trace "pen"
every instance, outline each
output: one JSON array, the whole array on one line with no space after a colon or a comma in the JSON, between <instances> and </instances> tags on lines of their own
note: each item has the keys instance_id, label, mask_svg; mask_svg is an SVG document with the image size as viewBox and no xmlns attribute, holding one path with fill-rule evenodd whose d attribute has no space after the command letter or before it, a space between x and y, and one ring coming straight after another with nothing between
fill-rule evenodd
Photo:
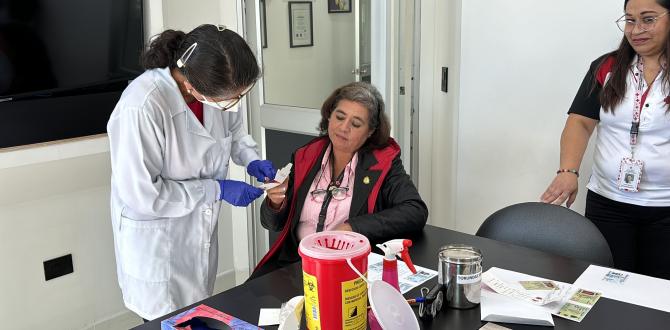
<instances>
[{"instance_id":1,"label":"pen","mask_svg":"<svg viewBox=\"0 0 670 330\"><path fill-rule=\"evenodd\" d=\"M406 299L406 301L408 304L412 304L425 302L425 297L419 297L411 299ZM370 309L371 307L372 306L367 306L367 309Z\"/></svg>"}]
</instances>

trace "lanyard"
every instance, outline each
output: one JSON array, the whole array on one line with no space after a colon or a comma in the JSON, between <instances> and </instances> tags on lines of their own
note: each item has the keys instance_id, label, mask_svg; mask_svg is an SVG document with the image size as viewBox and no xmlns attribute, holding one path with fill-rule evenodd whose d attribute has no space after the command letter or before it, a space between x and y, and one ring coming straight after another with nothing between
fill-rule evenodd
<instances>
[{"instance_id":1,"label":"lanyard","mask_svg":"<svg viewBox=\"0 0 670 330\"><path fill-rule=\"evenodd\" d=\"M327 215L328 207L332 199L332 188L337 187L341 184L344 176L344 172L346 171L346 166L335 180L330 182L326 191L326 195L325 197L319 213L317 227L315 232L319 232L323 231ZM334 158L333 152L332 148L329 157L329 162L333 160L330 165L331 167L331 177L334 171ZM321 179L319 176L319 181L317 182L317 186Z\"/></svg>"},{"instance_id":2,"label":"lanyard","mask_svg":"<svg viewBox=\"0 0 670 330\"><path fill-rule=\"evenodd\" d=\"M634 149L637 143L639 133L640 117L644 104L656 78L649 84L644 92L643 91L645 83L644 76L643 63L642 58L638 56L637 64L638 76L633 75L637 82L637 87L635 93L633 115L633 119L631 123L630 134L631 155L634 157Z\"/></svg>"}]
</instances>

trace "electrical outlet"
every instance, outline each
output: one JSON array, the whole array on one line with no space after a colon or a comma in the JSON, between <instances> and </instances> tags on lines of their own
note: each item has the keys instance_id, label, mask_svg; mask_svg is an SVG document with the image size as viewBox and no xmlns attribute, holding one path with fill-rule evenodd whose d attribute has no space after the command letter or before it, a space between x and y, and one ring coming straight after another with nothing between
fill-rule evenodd
<instances>
[{"instance_id":1,"label":"electrical outlet","mask_svg":"<svg viewBox=\"0 0 670 330\"><path fill-rule=\"evenodd\" d=\"M49 260L43 262L44 266L45 281L46 281L68 274L73 273L73 269L72 254L67 255L63 256Z\"/></svg>"}]
</instances>

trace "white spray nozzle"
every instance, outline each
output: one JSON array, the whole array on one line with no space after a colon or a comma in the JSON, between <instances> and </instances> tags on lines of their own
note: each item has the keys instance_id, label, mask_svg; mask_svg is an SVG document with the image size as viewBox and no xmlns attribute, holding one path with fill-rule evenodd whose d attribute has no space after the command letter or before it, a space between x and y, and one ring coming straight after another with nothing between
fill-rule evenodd
<instances>
[{"instance_id":1,"label":"white spray nozzle","mask_svg":"<svg viewBox=\"0 0 670 330\"><path fill-rule=\"evenodd\" d=\"M400 254L405 248L403 241L406 241L402 239L395 239L386 242L382 244L375 245L382 250L384 254L387 259L395 259L396 255L400 258Z\"/></svg>"},{"instance_id":2,"label":"white spray nozzle","mask_svg":"<svg viewBox=\"0 0 670 330\"><path fill-rule=\"evenodd\" d=\"M408 239L395 239L386 242L382 244L375 245L384 251L385 259L390 260L395 260L397 256L401 258L412 272L412 273L416 273L415 268L409 256L409 247L412 246L412 241Z\"/></svg>"}]
</instances>

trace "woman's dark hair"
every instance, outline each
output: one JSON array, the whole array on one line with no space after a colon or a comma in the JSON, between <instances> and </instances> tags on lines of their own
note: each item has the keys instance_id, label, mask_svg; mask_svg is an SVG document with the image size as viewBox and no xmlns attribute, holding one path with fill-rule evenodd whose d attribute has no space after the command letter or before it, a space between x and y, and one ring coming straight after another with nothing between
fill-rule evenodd
<instances>
[{"instance_id":1,"label":"woman's dark hair","mask_svg":"<svg viewBox=\"0 0 670 330\"><path fill-rule=\"evenodd\" d=\"M321 109L321 121L319 125L320 135L327 135L330 116L341 100L346 100L358 103L368 110L369 120L369 128L373 131L372 135L368 138L362 148L378 149L387 146L390 135L390 122L384 111L385 106L382 96L378 90L370 84L363 82L353 82L336 89L324 102Z\"/></svg>"},{"instance_id":2,"label":"woman's dark hair","mask_svg":"<svg viewBox=\"0 0 670 330\"><path fill-rule=\"evenodd\" d=\"M605 60L611 56L615 57L610 78L604 86L599 96L601 104L605 112L612 110L623 101L627 87L627 76L630 65L635 57L636 53L624 35L620 43L619 48L603 58L602 62L597 66L599 67L603 64ZM661 80L666 88L670 86L670 77L667 66L670 61L670 38L666 38L665 45L660 56L662 68ZM656 2L670 12L670 0L656 0ZM629 1L630 0L624 0L624 12Z\"/></svg>"},{"instance_id":3,"label":"woman's dark hair","mask_svg":"<svg viewBox=\"0 0 670 330\"><path fill-rule=\"evenodd\" d=\"M154 38L147 49L141 56L141 64L146 69L164 68L168 67L172 69L177 68L177 62L193 44L197 43L190 56L181 59L186 63L179 69L198 92L208 97L231 97L236 92L253 84L260 77L260 70L255 56L243 38L233 31L221 26L206 24L199 26L188 33L172 30L166 30Z\"/></svg>"}]
</instances>

